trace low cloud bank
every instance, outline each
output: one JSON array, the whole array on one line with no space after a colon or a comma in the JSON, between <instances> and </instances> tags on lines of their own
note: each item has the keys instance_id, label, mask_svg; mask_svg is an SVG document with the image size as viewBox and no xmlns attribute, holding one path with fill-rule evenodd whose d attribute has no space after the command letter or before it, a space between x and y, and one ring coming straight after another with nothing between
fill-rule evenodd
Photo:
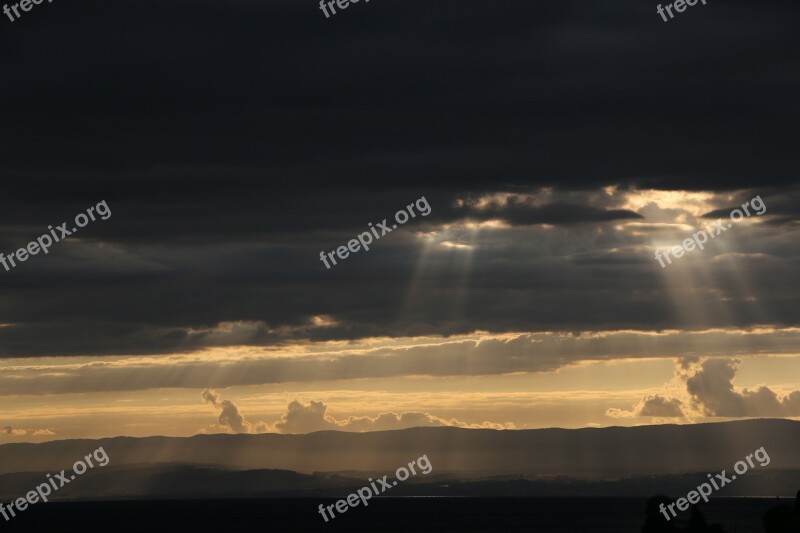
<instances>
[{"instance_id":1,"label":"low cloud bank","mask_svg":"<svg viewBox=\"0 0 800 533\"><path fill-rule=\"evenodd\" d=\"M235 403L229 400L222 400L219 394L206 388L201 395L202 399L216 408L218 412L217 425L205 428L204 432L221 431L236 433L262 433L271 432L287 434L296 434L327 430L358 432L391 430L418 427L449 426L468 428L513 429L513 423L497 423L486 421L480 424L468 423L455 418L445 419L429 413L414 411L382 413L374 417L366 416L352 416L342 419L337 419L327 413L328 406L324 402L311 400L308 404L297 398L288 404L286 412L272 424L262 422L252 424L246 420Z\"/></svg>"}]
</instances>

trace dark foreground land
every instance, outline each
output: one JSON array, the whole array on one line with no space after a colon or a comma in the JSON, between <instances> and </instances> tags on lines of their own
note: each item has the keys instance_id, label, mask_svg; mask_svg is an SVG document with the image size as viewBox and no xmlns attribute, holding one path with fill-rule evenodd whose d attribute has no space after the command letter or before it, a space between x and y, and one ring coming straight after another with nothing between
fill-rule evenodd
<instances>
[{"instance_id":1,"label":"dark foreground land","mask_svg":"<svg viewBox=\"0 0 800 533\"><path fill-rule=\"evenodd\" d=\"M332 504L332 500L302 499L201 500L50 503L35 506L8 523L0 519L0 531L135 532L187 531L196 532L342 531L369 532L447 532L508 531L614 533L639 532L645 520L645 498L420 498L382 498L373 500L367 508L358 506L326 524L317 511L318 504ZM700 507L710 522L720 522L728 533L755 533L763 531L761 520L764 511L776 505L776 499L734 498L718 498Z\"/></svg>"}]
</instances>

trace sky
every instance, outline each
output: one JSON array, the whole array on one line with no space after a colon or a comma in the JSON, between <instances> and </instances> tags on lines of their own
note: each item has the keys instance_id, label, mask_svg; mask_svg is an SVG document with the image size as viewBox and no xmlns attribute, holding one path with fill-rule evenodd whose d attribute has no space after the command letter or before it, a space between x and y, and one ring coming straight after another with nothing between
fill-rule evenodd
<instances>
[{"instance_id":1,"label":"sky","mask_svg":"<svg viewBox=\"0 0 800 533\"><path fill-rule=\"evenodd\" d=\"M1 20L2 134L0 145L0 251L7 256L90 208L106 214L0 275L0 443L91 437L275 432L364 431L442 425L511 429L711 422L751 417L800 418L800 369L798 136L800 68L796 1L708 2L664 23L652 4L628 0L543 2L372 0L327 18L311 0L135 1L42 4L16 21ZM656 258L709 226L707 242L662 266ZM389 231L344 259L335 250L384 223ZM750 214L728 227L730 211L748 204ZM394 215L410 206L416 211L402 224Z\"/></svg>"}]
</instances>

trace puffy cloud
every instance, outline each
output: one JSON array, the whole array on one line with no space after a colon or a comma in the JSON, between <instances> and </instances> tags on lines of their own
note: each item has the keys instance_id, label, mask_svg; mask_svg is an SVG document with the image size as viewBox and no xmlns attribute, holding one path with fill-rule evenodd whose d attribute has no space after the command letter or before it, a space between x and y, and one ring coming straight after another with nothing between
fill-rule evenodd
<instances>
[{"instance_id":1,"label":"puffy cloud","mask_svg":"<svg viewBox=\"0 0 800 533\"><path fill-rule=\"evenodd\" d=\"M705 359L692 375L686 378L686 388L694 403L700 407L704 413L710 416L740 417L745 416L800 416L800 391L795 391L782 397L765 385L754 389L744 388L738 391L734 388L733 381L742 360L729 359Z\"/></svg>"},{"instance_id":2,"label":"puffy cloud","mask_svg":"<svg viewBox=\"0 0 800 533\"><path fill-rule=\"evenodd\" d=\"M490 422L484 422L480 424L470 424L454 418L448 420L425 412L411 411L399 413L382 413L374 417L364 416L357 417L353 416L339 420L327 414L327 406L321 401L312 401L307 405L296 399L289 404L287 411L275 425L276 430L283 433L305 433L326 430L335 430L357 432L391 430L415 427L444 426L450 426L474 428L509 429L514 428L512 423L501 424Z\"/></svg>"},{"instance_id":3,"label":"puffy cloud","mask_svg":"<svg viewBox=\"0 0 800 533\"><path fill-rule=\"evenodd\" d=\"M737 390L732 383L743 360L736 358L711 358L701 359L695 356L680 357L676 362L675 383L685 386L685 393L679 393L685 400L658 394L646 396L630 410L612 408L607 410L606 415L613 418L651 417L668 418L696 415L715 417L773 417L800 416L800 390L796 390L786 395L780 395L768 387L763 385L753 389L744 388Z\"/></svg>"},{"instance_id":4,"label":"puffy cloud","mask_svg":"<svg viewBox=\"0 0 800 533\"><path fill-rule=\"evenodd\" d=\"M479 424L470 424L454 418L446 419L425 412L409 411L398 414L392 412L379 414L375 417L351 417L338 423L341 429L348 431L376 431L408 428L413 427L448 426L471 428L502 429L514 429L514 423L497 423L486 421Z\"/></svg>"},{"instance_id":5,"label":"puffy cloud","mask_svg":"<svg viewBox=\"0 0 800 533\"><path fill-rule=\"evenodd\" d=\"M221 400L219 394L206 388L201 394L203 400L217 408L219 412L218 419L219 425L229 429L236 433L251 433L253 429L250 423L247 422L244 417L239 411L238 406L229 400Z\"/></svg>"},{"instance_id":6,"label":"puffy cloud","mask_svg":"<svg viewBox=\"0 0 800 533\"><path fill-rule=\"evenodd\" d=\"M674 398L669 399L659 395L650 396L645 398L639 412L640 416L667 417L683 417L684 415L682 408L682 404L681 400Z\"/></svg>"},{"instance_id":7,"label":"puffy cloud","mask_svg":"<svg viewBox=\"0 0 800 533\"><path fill-rule=\"evenodd\" d=\"M11 426L4 426L0 431L0 435L15 436L50 436L56 434L52 430L46 429L21 429L15 428Z\"/></svg>"},{"instance_id":8,"label":"puffy cloud","mask_svg":"<svg viewBox=\"0 0 800 533\"><path fill-rule=\"evenodd\" d=\"M606 415L612 418L650 417L665 418L671 418L684 417L683 403L680 399L674 398L668 398L658 394L646 396L630 411L613 408L607 410Z\"/></svg>"},{"instance_id":9,"label":"puffy cloud","mask_svg":"<svg viewBox=\"0 0 800 533\"><path fill-rule=\"evenodd\" d=\"M381 413L374 417L366 416L353 416L343 419L337 419L327 413L328 406L324 402L311 400L308 404L299 399L292 400L288 405L285 413L272 425L262 422L252 424L241 414L237 405L229 400L222 400L216 392L206 389L201 394L202 399L219 410L218 426L237 433L261 433L272 431L288 434L297 434L328 430L358 432L392 430L416 427L447 426L470 428L509 429L515 428L512 423L501 424L487 421L479 424L470 424L454 418L446 419L425 412L411 411L399 413ZM206 428L205 432L211 431L219 427Z\"/></svg>"},{"instance_id":10,"label":"puffy cloud","mask_svg":"<svg viewBox=\"0 0 800 533\"><path fill-rule=\"evenodd\" d=\"M454 419L450 422L428 413L422 412L410 411L399 414L391 412L387 413L382 413L375 417L350 417L340 423L342 427L349 431L373 431L414 427L420 427L454 425L460 425L460 423Z\"/></svg>"},{"instance_id":11,"label":"puffy cloud","mask_svg":"<svg viewBox=\"0 0 800 533\"><path fill-rule=\"evenodd\" d=\"M306 433L337 428L336 420L326 414L327 407L322 401L311 401L308 405L304 404L298 400L294 400L287 406L287 411L275 425L276 430L283 433Z\"/></svg>"}]
</instances>

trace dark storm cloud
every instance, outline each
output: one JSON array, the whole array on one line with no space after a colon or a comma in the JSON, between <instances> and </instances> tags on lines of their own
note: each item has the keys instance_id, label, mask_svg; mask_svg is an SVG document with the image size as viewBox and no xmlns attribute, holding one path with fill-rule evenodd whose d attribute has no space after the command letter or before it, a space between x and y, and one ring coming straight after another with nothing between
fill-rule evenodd
<instances>
[{"instance_id":1,"label":"dark storm cloud","mask_svg":"<svg viewBox=\"0 0 800 533\"><path fill-rule=\"evenodd\" d=\"M227 322L260 321L267 325L249 342L265 344L305 337L316 339L464 332L474 330L648 328L675 327L678 317L657 276L632 247L642 244L613 234L609 227L642 216L587 196L558 198L542 205L510 205L483 210L457 208L457 200L502 190L522 194L547 186L559 191L596 191L605 185L722 190L762 187L763 196L796 182L798 101L798 5L791 2L733 2L697 9L665 25L650 4L630 1L578 2L374 1L326 20L313 0L226 1L163 1L55 3L4 25L0 36L4 133L0 145L0 170L7 184L0 198L0 250L7 254L104 198L114 214L107 222L91 225L47 255L34 257L11 272L0 271L0 354L7 356L94 353L155 353L213 345L215 341L186 332ZM755 316L752 304L732 298L730 317L710 316L706 326L799 321L786 285L796 265L782 260L754 282L767 315ZM330 272L316 259L320 250L331 250L425 194L433 210ZM479 235L466 279L461 251L426 253L417 233L465 220L504 220L512 229ZM776 257L792 257L786 236L766 242ZM339 324L319 330L307 327L311 316L332 315ZM724 292L735 293L734 274L720 281ZM557 226L554 230L530 229L543 223ZM469 236L453 234L456 245Z\"/></svg>"},{"instance_id":2,"label":"dark storm cloud","mask_svg":"<svg viewBox=\"0 0 800 533\"><path fill-rule=\"evenodd\" d=\"M793 125L797 120L797 4L789 1L735 2L695 10L668 24L663 23L651 4L631 1L504 2L501 7L475 1L429 2L420 0L375 2L326 21L313 0L232 1L84 2L78 5L54 5L4 26L3 38L4 110L3 168L22 182L11 199L80 198L101 186L117 197L171 205L192 192L193 174L211 173L212 181L195 185L209 202L298 189L304 186L395 188L400 184L449 189L455 180L463 187L485 189L490 181L497 184L586 186L620 181L689 188L749 186L756 175L763 185L788 182L797 166ZM248 184L249 194L235 186Z\"/></svg>"},{"instance_id":3,"label":"dark storm cloud","mask_svg":"<svg viewBox=\"0 0 800 533\"><path fill-rule=\"evenodd\" d=\"M644 218L633 211L618 209L604 209L586 205L579 205L563 202L553 202L543 206L532 205L519 196L510 196L506 202L489 206L479 209L469 206L462 210L461 217L478 220L500 220L513 225L560 224L571 224L589 222L607 222L617 220Z\"/></svg>"},{"instance_id":4,"label":"dark storm cloud","mask_svg":"<svg viewBox=\"0 0 800 533\"><path fill-rule=\"evenodd\" d=\"M796 188L777 190L777 194L771 195L769 203L766 208L770 215L768 223L777 225L788 224L793 224L800 220L800 191ZM736 209L742 210L741 206L750 200L751 198L741 197L738 204L732 204L728 207L717 209L703 215L704 217L713 219L729 217L731 212ZM762 204L756 202L755 206L763 208Z\"/></svg>"}]
</instances>

